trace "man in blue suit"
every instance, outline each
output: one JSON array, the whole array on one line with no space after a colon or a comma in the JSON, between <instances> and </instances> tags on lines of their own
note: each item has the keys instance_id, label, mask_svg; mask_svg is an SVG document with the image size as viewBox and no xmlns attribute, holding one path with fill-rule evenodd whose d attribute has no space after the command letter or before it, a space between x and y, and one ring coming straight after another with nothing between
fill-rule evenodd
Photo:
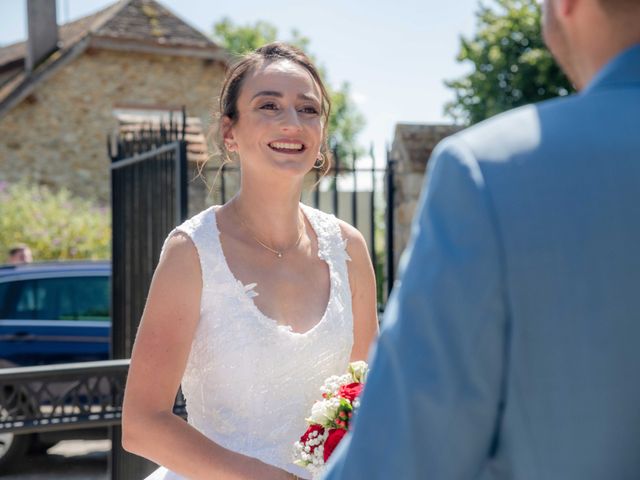
<instances>
[{"instance_id":1,"label":"man in blue suit","mask_svg":"<svg viewBox=\"0 0 640 480\"><path fill-rule=\"evenodd\" d=\"M401 263L402 276L392 295L353 432L336 451L325 480L395 479L640 480L640 0L545 0L543 27L546 43L581 93L508 112L444 140L432 157L409 248Z\"/></svg>"}]
</instances>

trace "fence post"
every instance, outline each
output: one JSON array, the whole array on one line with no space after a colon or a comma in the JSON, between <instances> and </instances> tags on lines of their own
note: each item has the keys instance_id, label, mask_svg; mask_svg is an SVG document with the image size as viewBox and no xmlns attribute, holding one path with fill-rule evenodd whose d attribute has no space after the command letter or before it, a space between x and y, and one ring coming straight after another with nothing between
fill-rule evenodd
<instances>
[{"instance_id":1,"label":"fence post","mask_svg":"<svg viewBox=\"0 0 640 480\"><path fill-rule=\"evenodd\" d=\"M390 294L395 280L395 275L394 236L394 192L395 185L394 172L396 161L390 157L390 153L387 149L386 187L387 202L386 211L386 246L387 252L386 256L387 266L387 299Z\"/></svg>"},{"instance_id":2,"label":"fence post","mask_svg":"<svg viewBox=\"0 0 640 480\"><path fill-rule=\"evenodd\" d=\"M332 205L333 213L337 218L339 215L338 210L339 206L338 189L338 177L341 169L340 166L340 159L338 153L338 149L334 147L333 152L333 156L335 160L334 172L333 176L332 195Z\"/></svg>"},{"instance_id":3,"label":"fence post","mask_svg":"<svg viewBox=\"0 0 640 480\"><path fill-rule=\"evenodd\" d=\"M355 152L353 152L352 157L352 162L351 169L353 181L352 199L351 204L351 209L352 225L356 228L358 228L358 211L357 194L358 196L357 181L358 171L356 168L357 160L357 156Z\"/></svg>"}]
</instances>

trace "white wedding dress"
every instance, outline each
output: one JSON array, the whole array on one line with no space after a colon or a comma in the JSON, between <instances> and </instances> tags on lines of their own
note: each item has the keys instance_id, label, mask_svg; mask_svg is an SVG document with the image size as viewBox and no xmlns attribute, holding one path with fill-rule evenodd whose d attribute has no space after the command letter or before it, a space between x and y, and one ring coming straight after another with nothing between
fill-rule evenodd
<instances>
[{"instance_id":1,"label":"white wedding dress","mask_svg":"<svg viewBox=\"0 0 640 480\"><path fill-rule=\"evenodd\" d=\"M255 284L244 285L234 277L224 257L216 221L216 207L211 207L188 220L174 230L186 233L193 241L199 254L203 280L200 317L182 381L182 389L186 402L189 424L223 447L260 460L304 478L311 478L308 472L292 463L293 444L306 430L305 418L309 416L313 403L320 398L319 388L328 376L346 373L353 343L353 327L350 290L346 263L349 259L337 220L334 216L301 204L301 208L318 237L318 256L327 263L330 277L330 294L325 313L316 325L305 333L297 333L263 314L253 302ZM174 480L185 478L162 467L149 476L146 480Z\"/></svg>"}]
</instances>

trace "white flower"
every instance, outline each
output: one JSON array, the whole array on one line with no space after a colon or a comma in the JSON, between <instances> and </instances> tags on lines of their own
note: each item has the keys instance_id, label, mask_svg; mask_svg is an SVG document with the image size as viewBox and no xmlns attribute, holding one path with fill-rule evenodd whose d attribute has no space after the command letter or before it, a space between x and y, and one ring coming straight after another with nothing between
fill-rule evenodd
<instances>
[{"instance_id":1,"label":"white flower","mask_svg":"<svg viewBox=\"0 0 640 480\"><path fill-rule=\"evenodd\" d=\"M343 385L351 383L354 381L351 373L349 373L339 376L335 375L328 378L320 389L320 391L323 396L330 397L337 395L339 388Z\"/></svg>"},{"instance_id":2,"label":"white flower","mask_svg":"<svg viewBox=\"0 0 640 480\"><path fill-rule=\"evenodd\" d=\"M358 361L349 363L349 372L352 377L354 382L365 383L368 372L368 364L363 361Z\"/></svg>"},{"instance_id":3,"label":"white flower","mask_svg":"<svg viewBox=\"0 0 640 480\"><path fill-rule=\"evenodd\" d=\"M340 402L337 398L328 398L315 402L312 408L311 415L307 420L308 422L318 424L327 428L334 419L335 419Z\"/></svg>"}]
</instances>

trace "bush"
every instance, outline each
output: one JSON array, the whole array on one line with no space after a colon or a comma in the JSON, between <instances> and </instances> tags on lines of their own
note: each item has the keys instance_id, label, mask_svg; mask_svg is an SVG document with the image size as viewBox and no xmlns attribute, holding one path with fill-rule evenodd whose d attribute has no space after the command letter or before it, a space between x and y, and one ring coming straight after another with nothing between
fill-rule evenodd
<instances>
[{"instance_id":1,"label":"bush","mask_svg":"<svg viewBox=\"0 0 640 480\"><path fill-rule=\"evenodd\" d=\"M0 255L5 256L10 248L19 243L26 243L31 249L35 261L75 259L109 259L111 255L111 218L110 209L96 205L90 201L75 197L66 189L54 192L45 187L30 185L24 182L9 184L0 182ZM0 263L5 259L0 256Z\"/></svg>"}]
</instances>

